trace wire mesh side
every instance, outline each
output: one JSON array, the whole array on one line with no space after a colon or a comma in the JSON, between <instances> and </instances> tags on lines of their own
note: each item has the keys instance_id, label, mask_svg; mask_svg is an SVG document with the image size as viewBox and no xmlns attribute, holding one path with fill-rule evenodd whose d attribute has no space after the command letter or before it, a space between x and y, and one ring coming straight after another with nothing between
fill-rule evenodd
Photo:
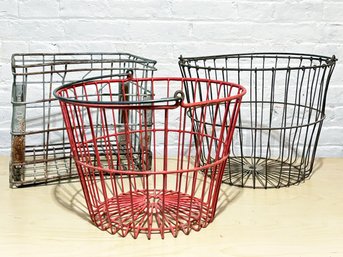
<instances>
[{"instance_id":1,"label":"wire mesh side","mask_svg":"<svg viewBox=\"0 0 343 257\"><path fill-rule=\"evenodd\" d=\"M71 151L61 114L59 105L52 93L55 88L64 84L79 80L84 80L96 77L116 78L124 78L128 76L143 77L152 77L155 70L155 61L126 53L70 53L52 54L39 53L35 54L13 54L12 59L13 83L12 88L12 125L11 129L12 139L10 171L10 187L17 187L42 183L51 183L73 178L77 176L76 170L71 160ZM147 89L143 83L141 87ZM130 90L129 85L126 90Z\"/></svg>"},{"instance_id":2,"label":"wire mesh side","mask_svg":"<svg viewBox=\"0 0 343 257\"><path fill-rule=\"evenodd\" d=\"M293 185L302 181L312 173L316 150L323 121L325 117L325 110L326 96L331 76L335 66L336 58L316 55L276 53L254 53L252 54L238 54L189 58L180 58L179 65L183 77L190 77L216 79L226 81L232 81L247 87L247 95L242 103L240 115L237 126L225 175L224 182L232 185L256 188L275 188Z\"/></svg>"}]
</instances>

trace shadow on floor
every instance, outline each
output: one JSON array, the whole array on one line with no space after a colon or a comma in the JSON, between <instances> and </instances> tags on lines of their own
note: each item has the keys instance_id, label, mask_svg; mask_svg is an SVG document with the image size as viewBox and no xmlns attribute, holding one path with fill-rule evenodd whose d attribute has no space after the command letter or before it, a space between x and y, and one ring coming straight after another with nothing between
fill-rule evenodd
<instances>
[{"instance_id":1,"label":"shadow on floor","mask_svg":"<svg viewBox=\"0 0 343 257\"><path fill-rule=\"evenodd\" d=\"M53 192L53 199L61 206L65 209L69 211L74 213L81 218L91 223L91 222L83 193L79 183L64 183L55 185ZM243 190L242 188L234 187L226 185L222 185L219 195L218 200L216 216L221 215L229 205L229 204L238 199Z\"/></svg>"},{"instance_id":2,"label":"shadow on floor","mask_svg":"<svg viewBox=\"0 0 343 257\"><path fill-rule=\"evenodd\" d=\"M64 184L59 184L54 187L53 194L53 199L61 206L69 211L74 213L80 217L81 218L91 223L92 223L89 216L88 211L83 193L81 188L78 183L66 183Z\"/></svg>"}]
</instances>

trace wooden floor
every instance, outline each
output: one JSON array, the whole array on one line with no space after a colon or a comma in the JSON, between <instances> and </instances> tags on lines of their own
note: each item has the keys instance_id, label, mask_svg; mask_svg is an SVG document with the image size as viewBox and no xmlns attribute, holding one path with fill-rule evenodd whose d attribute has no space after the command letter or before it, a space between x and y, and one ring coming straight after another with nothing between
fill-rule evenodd
<instances>
[{"instance_id":1,"label":"wooden floor","mask_svg":"<svg viewBox=\"0 0 343 257\"><path fill-rule=\"evenodd\" d=\"M10 189L8 185L8 158L0 157L0 256L8 257L13 256L57 256L75 256L86 257L115 256L120 257L131 256L211 256L215 257L226 256L274 256L296 256L300 257L307 256L343 256L343 159L318 159L316 164L317 168L311 178L304 183L287 188L262 190L244 189L223 185L220 197L217 216L212 224L198 232L193 231L188 235L180 234L176 239L169 235L163 240L156 234L149 241L144 234L135 239L129 236L124 238L100 230L90 223L86 209L84 199L78 183L71 183L15 189Z\"/></svg>"}]
</instances>

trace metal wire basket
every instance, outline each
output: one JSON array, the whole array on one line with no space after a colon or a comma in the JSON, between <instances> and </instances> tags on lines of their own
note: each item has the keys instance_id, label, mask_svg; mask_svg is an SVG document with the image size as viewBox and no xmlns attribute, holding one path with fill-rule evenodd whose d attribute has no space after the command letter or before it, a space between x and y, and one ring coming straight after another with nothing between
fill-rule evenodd
<instances>
[{"instance_id":1,"label":"metal wire basket","mask_svg":"<svg viewBox=\"0 0 343 257\"><path fill-rule=\"evenodd\" d=\"M57 87L73 81L95 77L124 78L131 76L144 78L153 76L155 61L126 53L60 53L56 54L40 53L33 54L13 54L12 59L13 82L12 93L12 125L11 130L12 138L10 172L10 187L18 187L42 183L50 183L76 177L77 173L75 168L71 161L71 151L59 106L52 94L53 90ZM126 92L131 89L127 87Z\"/></svg>"},{"instance_id":2,"label":"metal wire basket","mask_svg":"<svg viewBox=\"0 0 343 257\"><path fill-rule=\"evenodd\" d=\"M310 176L313 170L313 166L320 133L325 115L325 106L328 87L336 62L336 58L316 55L279 53L249 53L245 54L237 54L199 57L179 58L179 65L183 77L215 79L235 82L248 88L247 96L243 102L231 151L223 181L231 185L256 188L277 188L297 184ZM193 87L188 87L189 92L193 93Z\"/></svg>"},{"instance_id":3,"label":"metal wire basket","mask_svg":"<svg viewBox=\"0 0 343 257\"><path fill-rule=\"evenodd\" d=\"M150 240L152 233L160 234L163 239L166 232L170 232L175 238L180 230L187 234L192 230L200 230L214 220L221 182L229 151L229 147L237 118L241 99L245 91L240 85L203 79L157 78L133 79L87 81L69 84L57 89L54 94L59 99L71 146L91 219L96 226L113 234L117 233L122 237L130 233L135 238L141 233L145 233ZM184 99L184 82L191 83L197 92ZM152 92L152 99L146 100L140 86L140 83L147 83ZM126 84L132 84L132 94L123 94ZM142 165L138 168L136 164L135 153L139 153ZM134 117L138 117L138 123L133 124L129 121L132 112ZM152 116L152 123L146 122L148 116ZM212 121L220 121L221 126L216 126ZM148 161L152 165L143 165ZM101 135L95 130L102 130ZM201 143L207 141L207 146Z\"/></svg>"}]
</instances>

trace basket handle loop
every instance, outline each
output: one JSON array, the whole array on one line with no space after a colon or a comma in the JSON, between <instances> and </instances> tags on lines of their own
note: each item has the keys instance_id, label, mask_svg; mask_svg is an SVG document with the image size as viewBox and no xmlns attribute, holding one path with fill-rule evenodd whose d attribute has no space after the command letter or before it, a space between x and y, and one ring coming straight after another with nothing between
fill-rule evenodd
<instances>
[{"instance_id":1,"label":"basket handle loop","mask_svg":"<svg viewBox=\"0 0 343 257\"><path fill-rule=\"evenodd\" d=\"M178 90L174 92L174 98L176 98L176 100L181 102L182 101L183 101L185 97L185 93L181 90Z\"/></svg>"},{"instance_id":2,"label":"basket handle loop","mask_svg":"<svg viewBox=\"0 0 343 257\"><path fill-rule=\"evenodd\" d=\"M175 104L173 105L166 105L167 109L171 109L176 108L179 106L180 106L184 99L185 95L183 91L181 90L177 90L176 92L175 90L173 97L166 98L162 98L158 100L153 100L151 101L156 103L161 102L171 102L175 101Z\"/></svg>"}]
</instances>

